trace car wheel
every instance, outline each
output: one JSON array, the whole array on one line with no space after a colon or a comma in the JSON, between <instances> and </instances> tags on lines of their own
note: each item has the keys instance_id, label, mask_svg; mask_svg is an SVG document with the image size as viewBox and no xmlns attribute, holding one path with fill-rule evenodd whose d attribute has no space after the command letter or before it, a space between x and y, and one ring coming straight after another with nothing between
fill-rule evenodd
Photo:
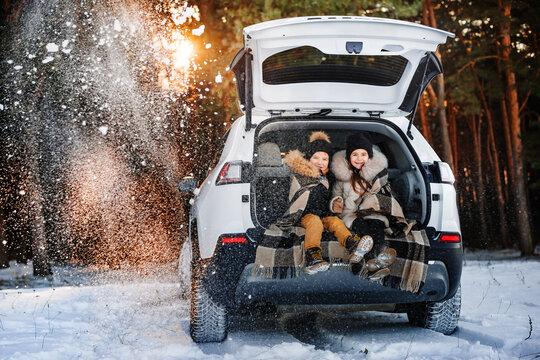
<instances>
[{"instance_id":1,"label":"car wheel","mask_svg":"<svg viewBox=\"0 0 540 360\"><path fill-rule=\"evenodd\" d=\"M191 239L187 239L182 246L179 258L178 265L178 271L181 297L187 300L190 300L191 289L191 285L192 251Z\"/></svg>"},{"instance_id":2,"label":"car wheel","mask_svg":"<svg viewBox=\"0 0 540 360\"><path fill-rule=\"evenodd\" d=\"M407 313L409 321L411 324L425 328L448 335L452 334L457 327L460 314L461 304L461 286L459 286L454 296L444 301L438 302L431 302L414 305Z\"/></svg>"},{"instance_id":3,"label":"car wheel","mask_svg":"<svg viewBox=\"0 0 540 360\"><path fill-rule=\"evenodd\" d=\"M191 304L191 317L190 328L191 336L194 341L199 343L210 342L221 342L227 337L227 312L225 307L218 304L211 299L199 278L194 276L192 279Z\"/></svg>"}]
</instances>

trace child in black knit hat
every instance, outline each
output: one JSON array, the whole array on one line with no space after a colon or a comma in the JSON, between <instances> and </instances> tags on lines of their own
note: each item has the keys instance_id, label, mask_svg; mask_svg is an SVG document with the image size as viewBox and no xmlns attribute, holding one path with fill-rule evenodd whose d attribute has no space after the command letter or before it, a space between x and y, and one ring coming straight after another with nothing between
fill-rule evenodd
<instances>
[{"instance_id":1,"label":"child in black knit hat","mask_svg":"<svg viewBox=\"0 0 540 360\"><path fill-rule=\"evenodd\" d=\"M396 260L396 249L389 248L385 239L385 230L389 225L390 220L387 214L384 214L377 210L379 206L371 205L378 194L385 194L387 201L391 201L387 174L388 162L386 156L374 146L368 137L361 133L355 133L348 137L346 143L346 149L337 153L334 157L332 163L332 170L338 180L333 188L333 198L330 205L333 212L339 214L347 227L358 234L367 234L374 239L373 251L367 254L366 258L373 257L363 265L369 273L369 280L377 281L389 275L390 271L388 267ZM399 213L403 212L396 201L393 206L399 207Z\"/></svg>"}]
</instances>

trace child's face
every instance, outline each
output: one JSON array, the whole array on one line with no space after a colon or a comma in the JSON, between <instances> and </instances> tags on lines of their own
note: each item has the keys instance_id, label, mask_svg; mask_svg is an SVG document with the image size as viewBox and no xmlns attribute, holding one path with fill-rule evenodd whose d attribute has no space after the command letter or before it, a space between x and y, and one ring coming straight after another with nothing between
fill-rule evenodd
<instances>
[{"instance_id":1,"label":"child's face","mask_svg":"<svg viewBox=\"0 0 540 360\"><path fill-rule=\"evenodd\" d=\"M364 149L355 149L351 154L349 159L352 166L357 169L360 170L368 160L369 158L368 152Z\"/></svg>"},{"instance_id":2,"label":"child's face","mask_svg":"<svg viewBox=\"0 0 540 360\"><path fill-rule=\"evenodd\" d=\"M327 153L323 152L315 152L310 159L310 162L319 168L320 170L324 172L328 169L329 161L329 156Z\"/></svg>"}]
</instances>

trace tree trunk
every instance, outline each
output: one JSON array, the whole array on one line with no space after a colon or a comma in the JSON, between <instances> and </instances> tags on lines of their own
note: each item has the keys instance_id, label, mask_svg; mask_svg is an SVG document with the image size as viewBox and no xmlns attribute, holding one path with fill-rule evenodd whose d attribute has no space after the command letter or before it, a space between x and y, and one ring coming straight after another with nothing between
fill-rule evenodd
<instances>
[{"instance_id":1,"label":"tree trunk","mask_svg":"<svg viewBox=\"0 0 540 360\"><path fill-rule=\"evenodd\" d=\"M9 267L9 261L7 241L7 237L5 229L6 219L5 213L5 209L0 205L0 269Z\"/></svg>"},{"instance_id":2,"label":"tree trunk","mask_svg":"<svg viewBox=\"0 0 540 360\"><path fill-rule=\"evenodd\" d=\"M459 162L458 139L458 131L456 123L456 115L454 107L451 101L448 103L449 115L449 132L451 140L452 149L452 153L455 167L454 172L457 183L459 180Z\"/></svg>"},{"instance_id":3,"label":"tree trunk","mask_svg":"<svg viewBox=\"0 0 540 360\"><path fill-rule=\"evenodd\" d=\"M509 123L507 106L506 105L506 101L503 97L500 101L500 105L501 119L503 127L505 143L505 148L507 164L506 169L506 177L505 181L507 185L505 189L505 196L508 204L511 204L510 198L510 194L508 193L508 189L512 189L515 183L514 166L515 162ZM499 73L500 78L504 79L502 68L500 61L501 53L499 48L499 61L497 61L497 69Z\"/></svg>"},{"instance_id":4,"label":"tree trunk","mask_svg":"<svg viewBox=\"0 0 540 360\"><path fill-rule=\"evenodd\" d=\"M488 234L486 221L485 204L485 191L482 166L481 139L481 126L482 122L480 117L477 124L475 116L470 116L468 123L473 139L473 148L474 146L473 156L476 167L476 189L478 205L478 217L477 221L479 221L481 234L480 235L481 239L479 245L483 247L487 245Z\"/></svg>"},{"instance_id":5,"label":"tree trunk","mask_svg":"<svg viewBox=\"0 0 540 360\"><path fill-rule=\"evenodd\" d=\"M506 170L506 179L505 196L508 204L511 203L510 199L510 195L507 189L512 189L515 183L514 164L512 144L509 123L507 108L505 99L501 99L500 103L500 107L502 116L502 121L504 133L507 163Z\"/></svg>"},{"instance_id":6,"label":"tree trunk","mask_svg":"<svg viewBox=\"0 0 540 360\"><path fill-rule=\"evenodd\" d=\"M24 209L22 210L28 217L28 221L30 229L33 264L33 271L35 276L46 276L51 274L51 268L49 263L45 230L45 220L42 207L43 197L43 193L40 185L38 171L38 159L40 155L37 152L37 142L36 129L30 127L23 136L25 142L25 146L28 150L23 157L24 171L22 182L22 198ZM3 10L6 17L1 19L2 23L6 23L15 26L18 22L21 14L27 4L27 0L19 1L3 1ZM26 256L24 246L21 246L16 257L24 261ZM21 243L21 238L15 241Z\"/></svg>"},{"instance_id":7,"label":"tree trunk","mask_svg":"<svg viewBox=\"0 0 540 360\"><path fill-rule=\"evenodd\" d=\"M27 184L27 192L28 212L30 220L32 243L32 248L33 270L34 276L46 276L52 274L48 256L48 249L45 232L45 220L43 216L42 196L42 192L36 171L32 171L32 175L29 176ZM36 169L37 165L29 168Z\"/></svg>"},{"instance_id":8,"label":"tree trunk","mask_svg":"<svg viewBox=\"0 0 540 360\"><path fill-rule=\"evenodd\" d=\"M505 203L503 190L501 180L501 176L499 164L499 159L493 128L492 113L484 93L484 89L476 74L473 65L470 68L476 84L486 117L488 130L488 144L489 148L488 153L492 155L493 169L493 178L495 182L497 198L497 206L499 218L499 225L500 237L502 241L502 245L505 247L510 247L510 242L508 236L508 231L506 225L505 212L504 207Z\"/></svg>"},{"instance_id":9,"label":"tree trunk","mask_svg":"<svg viewBox=\"0 0 540 360\"><path fill-rule=\"evenodd\" d=\"M445 103L445 84L443 75L441 73L436 80L436 87L435 87L437 99L437 122L440 132L442 151L441 158L446 162L455 170L455 166L453 162L452 152L449 135ZM423 13L429 13L429 24L424 24L432 27L437 28L436 20L435 19L433 6L430 0L425 0L423 4ZM441 60L441 56L438 50L435 53L437 57ZM423 21L427 18L424 14Z\"/></svg>"},{"instance_id":10,"label":"tree trunk","mask_svg":"<svg viewBox=\"0 0 540 360\"><path fill-rule=\"evenodd\" d=\"M515 200L515 207L517 223L517 230L520 248L523 256L533 254L533 243L529 218L528 194L526 186L526 178L525 167L522 155L521 120L519 114L519 105L516 80L512 67L510 56L511 46L510 29L511 9L509 0L498 0L499 7L506 20L499 25L501 36L501 57L506 83L505 95L508 108L514 165L515 184L513 185Z\"/></svg>"},{"instance_id":11,"label":"tree trunk","mask_svg":"<svg viewBox=\"0 0 540 360\"><path fill-rule=\"evenodd\" d=\"M420 117L422 132L424 137L428 143L432 144L432 138L430 125L429 120L427 115L426 106L425 107L423 96L420 99L419 103L418 110Z\"/></svg>"}]
</instances>

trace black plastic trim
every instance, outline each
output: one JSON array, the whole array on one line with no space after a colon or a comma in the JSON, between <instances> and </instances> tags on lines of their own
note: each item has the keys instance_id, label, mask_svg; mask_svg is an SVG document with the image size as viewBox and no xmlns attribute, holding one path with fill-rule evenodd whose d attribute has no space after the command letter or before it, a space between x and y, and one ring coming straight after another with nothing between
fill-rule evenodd
<instances>
[{"instance_id":1,"label":"black plastic trim","mask_svg":"<svg viewBox=\"0 0 540 360\"><path fill-rule=\"evenodd\" d=\"M401 105L399 107L400 110L410 113L417 107L420 96L433 78L443 72L442 66L436 55L432 52L428 52L425 57L421 59L410 83Z\"/></svg>"},{"instance_id":2,"label":"black plastic trim","mask_svg":"<svg viewBox=\"0 0 540 360\"><path fill-rule=\"evenodd\" d=\"M428 182L431 183L442 183L441 181L441 177L440 170L436 161L432 163L422 163L423 167L426 172Z\"/></svg>"},{"instance_id":3,"label":"black plastic trim","mask_svg":"<svg viewBox=\"0 0 540 360\"><path fill-rule=\"evenodd\" d=\"M220 235L213 255L204 272L204 275L202 279L204 286L212 300L221 305L228 307L235 307L235 294L237 285L241 274L247 264L254 263L256 246L250 241L245 233L232 233L230 234L224 234ZM233 243L223 244L221 240L225 237L246 237L247 243Z\"/></svg>"},{"instance_id":4,"label":"black plastic trim","mask_svg":"<svg viewBox=\"0 0 540 360\"><path fill-rule=\"evenodd\" d=\"M415 303L429 301L439 301L447 297L451 289L446 263L440 261L434 261L430 266L425 283L418 294L384 286L361 279L355 275L342 269L331 269L315 276L303 275L294 278L278 279L251 278L251 265L245 268L239 280L236 293L236 302L240 305L248 305L259 302L269 302L275 305L339 305L386 304Z\"/></svg>"},{"instance_id":5,"label":"black plastic trim","mask_svg":"<svg viewBox=\"0 0 540 360\"><path fill-rule=\"evenodd\" d=\"M237 85L237 89L240 103L242 107L245 107L245 98L246 100L245 91L245 79L246 81L245 72L245 56L247 51L244 47L237 52L232 61L230 67L235 75Z\"/></svg>"}]
</instances>

